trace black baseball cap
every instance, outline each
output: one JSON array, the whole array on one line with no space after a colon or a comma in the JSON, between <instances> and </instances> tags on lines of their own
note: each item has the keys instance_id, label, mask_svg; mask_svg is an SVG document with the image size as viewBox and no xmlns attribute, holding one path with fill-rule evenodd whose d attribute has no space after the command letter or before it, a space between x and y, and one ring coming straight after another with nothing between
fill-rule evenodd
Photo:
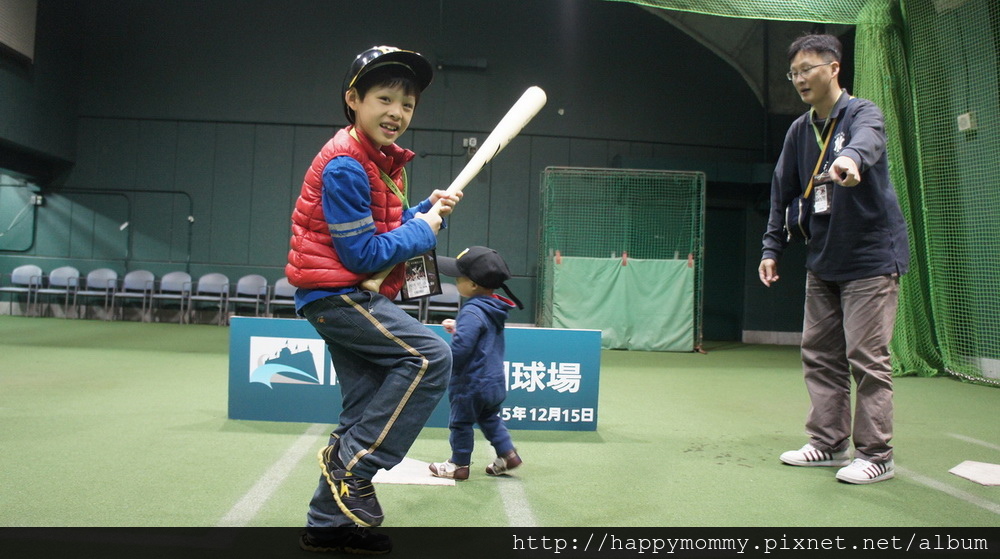
<instances>
[{"instance_id":1,"label":"black baseball cap","mask_svg":"<svg viewBox=\"0 0 1000 559\"><path fill-rule=\"evenodd\" d=\"M475 283L489 289L495 289L502 288L519 308L524 308L522 304L510 291L504 283L512 277L505 261L496 250L483 246L471 246L460 252L457 257L437 257L438 270L443 274L452 277L466 277Z\"/></svg>"},{"instance_id":2,"label":"black baseball cap","mask_svg":"<svg viewBox=\"0 0 1000 559\"><path fill-rule=\"evenodd\" d=\"M383 45L372 47L358 54L345 77L341 94L345 114L350 122L354 123L354 113L347 105L343 94L356 84L361 77L373 69L385 66L394 65L404 68L413 74L418 87L422 91L430 84L433 78L433 69L430 63L424 56L417 52L400 49L396 47Z\"/></svg>"}]
</instances>

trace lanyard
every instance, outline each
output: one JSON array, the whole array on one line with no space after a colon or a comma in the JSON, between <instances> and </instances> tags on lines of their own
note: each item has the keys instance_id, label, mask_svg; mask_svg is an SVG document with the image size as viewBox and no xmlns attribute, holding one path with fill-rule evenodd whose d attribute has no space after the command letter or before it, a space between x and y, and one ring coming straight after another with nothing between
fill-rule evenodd
<instances>
[{"instance_id":1,"label":"lanyard","mask_svg":"<svg viewBox=\"0 0 1000 559\"><path fill-rule=\"evenodd\" d=\"M811 176L807 187L803 194L803 198L808 198L812 192L814 178L819 171L821 165L824 159L831 136L833 131L836 127L836 118L832 118L828 123L828 129L825 140L821 145L821 153Z\"/></svg>"},{"instance_id":2,"label":"lanyard","mask_svg":"<svg viewBox=\"0 0 1000 559\"><path fill-rule=\"evenodd\" d=\"M380 168L381 177L386 185L400 200L403 206L404 210L409 208L408 201L404 193L407 189L407 184L408 182L405 167L401 171L401 175L402 191L391 177L383 170ZM348 134L360 143L362 142L356 133L356 129L352 127Z\"/></svg>"},{"instance_id":3,"label":"lanyard","mask_svg":"<svg viewBox=\"0 0 1000 559\"><path fill-rule=\"evenodd\" d=\"M816 139L818 145L822 150L823 144L823 140L821 131L817 127L815 122L810 118L810 123ZM829 122L827 120L827 125Z\"/></svg>"},{"instance_id":4,"label":"lanyard","mask_svg":"<svg viewBox=\"0 0 1000 559\"><path fill-rule=\"evenodd\" d=\"M401 174L402 192L400 189L386 172L380 169L383 180L394 194L401 200L404 210L409 208L408 201L404 193L407 189L407 177L405 168L401 170Z\"/></svg>"},{"instance_id":5,"label":"lanyard","mask_svg":"<svg viewBox=\"0 0 1000 559\"><path fill-rule=\"evenodd\" d=\"M836 119L832 118L827 119L822 130L818 129L811 113L810 118L810 123L815 135L817 143L821 150L825 150L823 134L828 128L834 125Z\"/></svg>"},{"instance_id":6,"label":"lanyard","mask_svg":"<svg viewBox=\"0 0 1000 559\"><path fill-rule=\"evenodd\" d=\"M823 130L817 128L813 117L815 114L815 107L810 107L810 116L809 120L814 132L817 143L821 150L825 149L823 141L823 132L825 132L828 126L832 126L831 121L835 122L835 119L829 118L826 119ZM841 91L837 98L831 111L831 117L840 98L840 96L844 93ZM848 99L854 99L849 94Z\"/></svg>"}]
</instances>

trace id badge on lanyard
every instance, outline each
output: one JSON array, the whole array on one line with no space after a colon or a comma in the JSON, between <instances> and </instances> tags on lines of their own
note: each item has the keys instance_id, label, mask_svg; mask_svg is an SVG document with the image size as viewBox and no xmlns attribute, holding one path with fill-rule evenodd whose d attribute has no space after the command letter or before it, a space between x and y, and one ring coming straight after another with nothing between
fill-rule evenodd
<instances>
[{"instance_id":1,"label":"id badge on lanyard","mask_svg":"<svg viewBox=\"0 0 1000 559\"><path fill-rule=\"evenodd\" d=\"M833 191L833 184L828 171L815 176L813 179L813 213L820 215L828 214L831 212Z\"/></svg>"},{"instance_id":2,"label":"id badge on lanyard","mask_svg":"<svg viewBox=\"0 0 1000 559\"><path fill-rule=\"evenodd\" d=\"M813 214L820 215L827 215L831 212L833 191L833 183L828 171L823 172L815 175L812 180L813 192ZM813 124L813 129L816 135L817 141L821 149L820 161L824 157L830 138L836 126L836 118L825 124L829 127L825 141L821 141L822 136L820 131ZM820 163L817 161L817 170Z\"/></svg>"}]
</instances>

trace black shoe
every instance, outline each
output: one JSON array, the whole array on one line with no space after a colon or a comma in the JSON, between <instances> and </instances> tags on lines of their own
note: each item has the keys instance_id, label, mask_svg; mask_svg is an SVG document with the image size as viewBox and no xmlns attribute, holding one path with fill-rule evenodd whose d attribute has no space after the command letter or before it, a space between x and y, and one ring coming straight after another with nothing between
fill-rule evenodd
<instances>
[{"instance_id":1,"label":"black shoe","mask_svg":"<svg viewBox=\"0 0 1000 559\"><path fill-rule=\"evenodd\" d=\"M368 479L358 477L347 470L338 455L339 441L334 445L328 446L319 452L318 457L323 473L331 488L333 497L344 514L361 527L374 527L380 525L384 519L384 514L378 502L372 482Z\"/></svg>"},{"instance_id":2,"label":"black shoe","mask_svg":"<svg viewBox=\"0 0 1000 559\"><path fill-rule=\"evenodd\" d=\"M299 541L300 548L307 551L316 552L327 552L369 555L379 555L389 553L393 547L389 536L377 534L365 528L351 527L344 528L312 528L303 532Z\"/></svg>"}]
</instances>

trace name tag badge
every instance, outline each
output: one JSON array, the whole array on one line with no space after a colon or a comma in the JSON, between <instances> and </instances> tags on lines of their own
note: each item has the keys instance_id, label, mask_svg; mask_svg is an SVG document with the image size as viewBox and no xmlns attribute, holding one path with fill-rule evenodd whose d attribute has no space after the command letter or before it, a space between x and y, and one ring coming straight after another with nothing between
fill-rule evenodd
<instances>
[{"instance_id":1,"label":"name tag badge","mask_svg":"<svg viewBox=\"0 0 1000 559\"><path fill-rule=\"evenodd\" d=\"M825 214L830 212L830 207L829 192L826 184L814 185L814 205L813 209L815 214Z\"/></svg>"}]
</instances>

